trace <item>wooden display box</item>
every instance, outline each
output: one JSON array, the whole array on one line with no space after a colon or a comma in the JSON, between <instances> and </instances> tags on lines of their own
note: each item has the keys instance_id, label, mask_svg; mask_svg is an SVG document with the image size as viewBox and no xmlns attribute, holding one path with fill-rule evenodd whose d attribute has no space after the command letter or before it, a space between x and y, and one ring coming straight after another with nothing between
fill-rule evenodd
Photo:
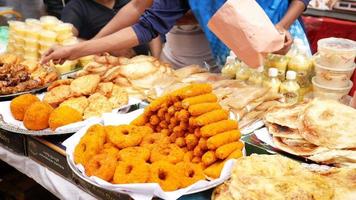
<instances>
[{"instance_id":1,"label":"wooden display box","mask_svg":"<svg viewBox=\"0 0 356 200\"><path fill-rule=\"evenodd\" d=\"M27 155L26 148L26 141L27 137L24 135L7 131L0 128L0 145L1 145L13 152L17 154L26 156Z\"/></svg>"}]
</instances>

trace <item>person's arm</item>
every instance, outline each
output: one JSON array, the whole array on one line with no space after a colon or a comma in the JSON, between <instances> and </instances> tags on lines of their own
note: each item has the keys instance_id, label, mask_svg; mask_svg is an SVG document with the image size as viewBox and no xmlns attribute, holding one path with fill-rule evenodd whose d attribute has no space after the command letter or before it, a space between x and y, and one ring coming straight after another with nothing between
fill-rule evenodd
<instances>
[{"instance_id":1,"label":"person's arm","mask_svg":"<svg viewBox=\"0 0 356 200\"><path fill-rule=\"evenodd\" d=\"M126 27L128 27L136 23L147 8L151 7L153 0L132 0L131 2L126 5L122 8L120 10L110 22L104 27L100 30L100 32L92 39L97 39L111 34Z\"/></svg>"},{"instance_id":2,"label":"person's arm","mask_svg":"<svg viewBox=\"0 0 356 200\"><path fill-rule=\"evenodd\" d=\"M162 49L162 42L160 36L158 36L149 43L149 46L152 56L156 58L160 58L161 53Z\"/></svg>"}]
</instances>

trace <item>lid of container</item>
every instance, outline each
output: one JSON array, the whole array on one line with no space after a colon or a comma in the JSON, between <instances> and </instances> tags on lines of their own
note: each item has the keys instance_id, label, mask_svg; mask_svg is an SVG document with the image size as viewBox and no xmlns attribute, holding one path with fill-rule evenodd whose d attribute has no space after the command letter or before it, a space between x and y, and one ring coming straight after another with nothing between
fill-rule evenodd
<instances>
[{"instance_id":1,"label":"lid of container","mask_svg":"<svg viewBox=\"0 0 356 200\"><path fill-rule=\"evenodd\" d=\"M289 70L288 72L287 70L286 79L289 80L295 80L296 78L296 72L294 71Z\"/></svg>"},{"instance_id":2,"label":"lid of container","mask_svg":"<svg viewBox=\"0 0 356 200\"><path fill-rule=\"evenodd\" d=\"M276 68L269 68L269 69L268 73L269 77L277 77L278 75L278 69Z\"/></svg>"},{"instance_id":3,"label":"lid of container","mask_svg":"<svg viewBox=\"0 0 356 200\"><path fill-rule=\"evenodd\" d=\"M317 87L320 88L330 90L339 91L348 90L350 91L353 86L353 82L351 80L347 81L349 82L349 85L345 87L331 87L325 86L321 84L318 83L315 75L312 79L312 84Z\"/></svg>"},{"instance_id":4,"label":"lid of container","mask_svg":"<svg viewBox=\"0 0 356 200\"><path fill-rule=\"evenodd\" d=\"M353 71L356 67L356 63L350 67L344 68L334 68L323 66L324 65L320 64L319 58L320 60L320 57L318 53L316 53L313 57L313 63L315 67L315 68L319 68L325 70L338 72L342 72Z\"/></svg>"},{"instance_id":5,"label":"lid of container","mask_svg":"<svg viewBox=\"0 0 356 200\"><path fill-rule=\"evenodd\" d=\"M58 22L59 21L58 18L57 18L54 16L43 16L40 18L40 22L45 22L43 23L50 22Z\"/></svg>"},{"instance_id":6,"label":"lid of container","mask_svg":"<svg viewBox=\"0 0 356 200\"><path fill-rule=\"evenodd\" d=\"M231 64L235 62L235 58L232 56L228 56L226 60L226 64Z\"/></svg>"},{"instance_id":7,"label":"lid of container","mask_svg":"<svg viewBox=\"0 0 356 200\"><path fill-rule=\"evenodd\" d=\"M352 52L356 53L356 42L351 40L342 38L337 38L332 37L328 38L322 39L317 42L318 46L318 51L325 49L330 51L345 52Z\"/></svg>"}]
</instances>

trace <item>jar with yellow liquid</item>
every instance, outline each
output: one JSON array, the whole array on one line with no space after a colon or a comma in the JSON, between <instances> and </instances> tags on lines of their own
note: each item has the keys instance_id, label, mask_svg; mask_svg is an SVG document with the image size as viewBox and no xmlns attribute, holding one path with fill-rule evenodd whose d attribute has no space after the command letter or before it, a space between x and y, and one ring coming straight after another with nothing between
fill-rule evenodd
<instances>
[{"instance_id":1,"label":"jar with yellow liquid","mask_svg":"<svg viewBox=\"0 0 356 200\"><path fill-rule=\"evenodd\" d=\"M264 68L265 67L261 66L259 67L255 70L253 72L249 78L247 82L250 85L258 86L262 86L264 79Z\"/></svg>"},{"instance_id":2,"label":"jar with yellow liquid","mask_svg":"<svg viewBox=\"0 0 356 200\"><path fill-rule=\"evenodd\" d=\"M287 71L286 78L286 79L280 86L280 92L283 96L284 100L285 103L290 104L294 104L298 102L299 100L299 93L300 87L296 80L296 72L292 71Z\"/></svg>"},{"instance_id":3,"label":"jar with yellow liquid","mask_svg":"<svg viewBox=\"0 0 356 200\"><path fill-rule=\"evenodd\" d=\"M280 89L281 82L278 77L278 69L276 68L269 68L268 74L269 76L270 77L263 82L263 86L266 87L270 88L270 91L275 93L279 93L279 89Z\"/></svg>"},{"instance_id":4,"label":"jar with yellow liquid","mask_svg":"<svg viewBox=\"0 0 356 200\"><path fill-rule=\"evenodd\" d=\"M288 57L281 55L273 54L269 54L265 60L264 64L265 70L265 74L267 77L269 68L276 68L278 71L278 77L281 81L285 80L285 76L289 59Z\"/></svg>"},{"instance_id":5,"label":"jar with yellow liquid","mask_svg":"<svg viewBox=\"0 0 356 200\"><path fill-rule=\"evenodd\" d=\"M250 67L245 64L246 63L241 62L240 67L237 69L236 74L236 80L245 81L247 81L251 75L251 72Z\"/></svg>"}]
</instances>

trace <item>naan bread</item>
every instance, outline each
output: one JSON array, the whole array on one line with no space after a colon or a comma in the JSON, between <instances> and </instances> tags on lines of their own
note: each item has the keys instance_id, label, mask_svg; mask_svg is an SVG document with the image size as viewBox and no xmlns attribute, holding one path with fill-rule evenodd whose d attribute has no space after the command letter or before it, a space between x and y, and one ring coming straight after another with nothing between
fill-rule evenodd
<instances>
[{"instance_id":1,"label":"naan bread","mask_svg":"<svg viewBox=\"0 0 356 200\"><path fill-rule=\"evenodd\" d=\"M301 118L302 122L299 129L301 135L307 140L312 143L316 145L333 149L356 148L356 109L355 109L332 100L321 100L315 99L308 105L304 112L304 114Z\"/></svg>"},{"instance_id":2,"label":"naan bread","mask_svg":"<svg viewBox=\"0 0 356 200\"><path fill-rule=\"evenodd\" d=\"M119 71L120 74L125 77L131 80L139 79L154 73L160 68L156 66L152 63L148 61L144 61L142 62L136 63L132 63L125 65L120 66Z\"/></svg>"},{"instance_id":3,"label":"naan bread","mask_svg":"<svg viewBox=\"0 0 356 200\"><path fill-rule=\"evenodd\" d=\"M275 107L269 110L267 113L265 117L265 121L269 123L272 123L287 127L294 129L298 129L300 123L298 119L299 118L299 114L304 110L305 106L305 104L298 104L294 105L285 107Z\"/></svg>"},{"instance_id":4,"label":"naan bread","mask_svg":"<svg viewBox=\"0 0 356 200\"><path fill-rule=\"evenodd\" d=\"M313 156L308 157L308 159L312 160L319 163L328 164L341 164L342 166L342 163L352 163L356 164L356 151L354 150L331 150L327 151L312 155Z\"/></svg>"},{"instance_id":5,"label":"naan bread","mask_svg":"<svg viewBox=\"0 0 356 200\"><path fill-rule=\"evenodd\" d=\"M303 139L303 138L299 133L298 129L294 129L284 126L279 125L277 124L265 123L265 124L268 129L269 133L273 135L275 137L280 137L294 139Z\"/></svg>"},{"instance_id":6,"label":"naan bread","mask_svg":"<svg viewBox=\"0 0 356 200\"><path fill-rule=\"evenodd\" d=\"M185 67L175 70L174 74L181 80L190 76L190 75L204 72L206 72L208 71L204 68L198 65L192 65Z\"/></svg>"},{"instance_id":7,"label":"naan bread","mask_svg":"<svg viewBox=\"0 0 356 200\"><path fill-rule=\"evenodd\" d=\"M325 148L319 147L312 144L305 140L301 139L292 139L276 137L273 137L273 142L276 147L286 152L294 155L303 156L308 156L328 150Z\"/></svg>"}]
</instances>

